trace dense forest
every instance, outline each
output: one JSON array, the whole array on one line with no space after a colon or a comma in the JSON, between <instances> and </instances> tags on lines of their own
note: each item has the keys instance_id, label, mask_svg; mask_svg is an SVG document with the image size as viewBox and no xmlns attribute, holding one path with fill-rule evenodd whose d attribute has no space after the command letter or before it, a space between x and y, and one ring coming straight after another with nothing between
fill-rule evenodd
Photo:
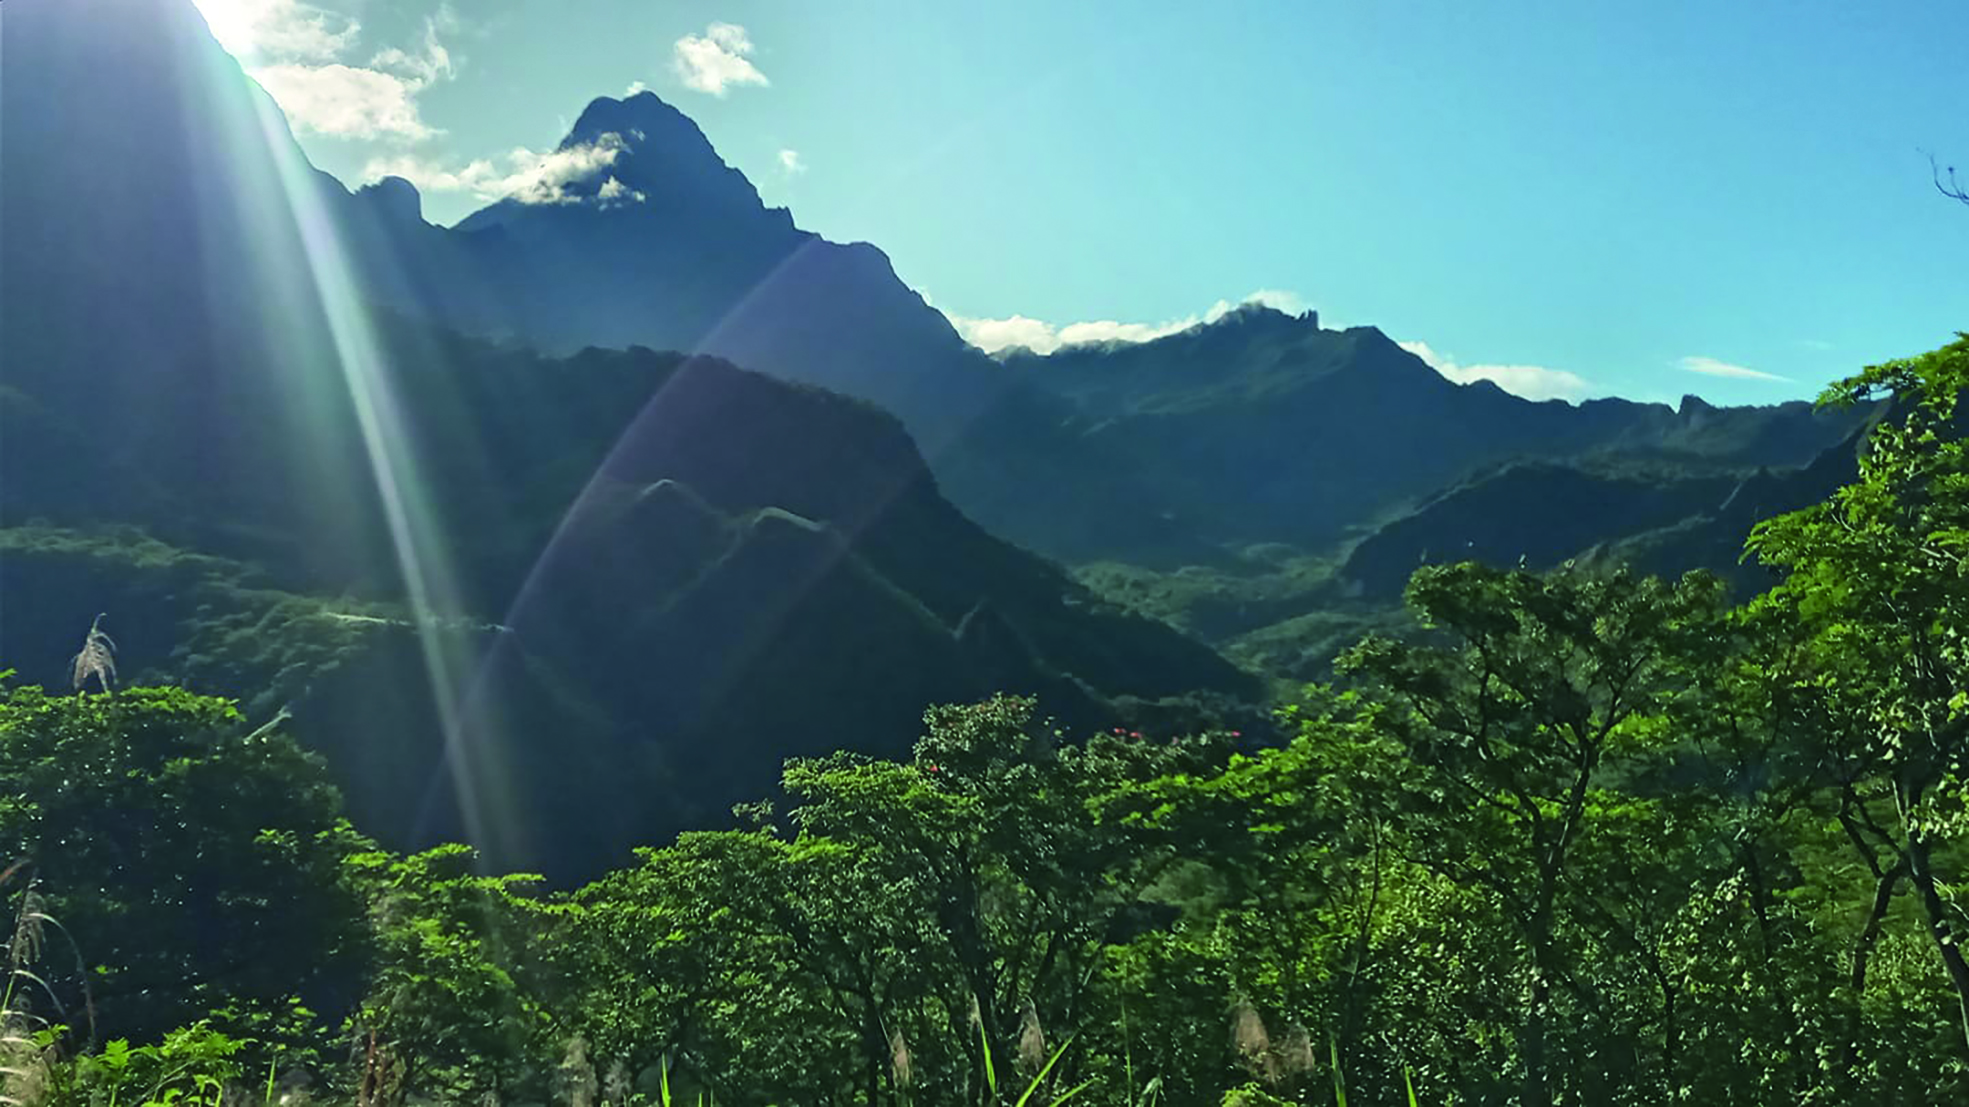
<instances>
[{"instance_id":1,"label":"dense forest","mask_svg":"<svg viewBox=\"0 0 1969 1107\"><path fill-rule=\"evenodd\" d=\"M1425 566L1405 588L1417 630L1358 642L1280 718L1287 739L1260 749L1231 729L1173 739L1067 732L1024 697L931 708L908 757L843 754L787 762L781 804L741 804L735 829L692 832L578 888L481 871L466 846L390 854L347 823L321 764L269 719L179 689L118 687L114 643L94 627L73 662L73 694L18 686L0 709L0 840L13 857L5 1077L12 1100L62 1104L280 1102L879 1104L1104 1103L1949 1103L1969 1097L1969 964L1959 947L1969 720L1969 463L1955 402L1969 382L1969 337L1936 353L1871 369L1830 389L1827 403L1889 399L1851 482L1821 503L1759 524L1747 549L1780 583L1736 604L1713 576L1667 580L1604 567Z\"/></svg>"}]
</instances>

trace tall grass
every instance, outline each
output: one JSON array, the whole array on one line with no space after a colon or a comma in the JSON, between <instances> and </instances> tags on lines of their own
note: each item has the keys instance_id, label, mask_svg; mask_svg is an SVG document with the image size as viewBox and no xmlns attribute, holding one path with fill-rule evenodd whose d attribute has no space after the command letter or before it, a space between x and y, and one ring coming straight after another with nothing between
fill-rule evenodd
<instances>
[{"instance_id":1,"label":"tall grass","mask_svg":"<svg viewBox=\"0 0 1969 1107\"><path fill-rule=\"evenodd\" d=\"M100 627L107 613L99 613L92 623L81 649L71 660L71 673L74 690L81 693L91 678L95 679L103 692L111 692L116 673L115 653L117 645Z\"/></svg>"},{"instance_id":2,"label":"tall grass","mask_svg":"<svg viewBox=\"0 0 1969 1107\"><path fill-rule=\"evenodd\" d=\"M33 1010L32 996L45 995L52 1013L65 1019L68 1013L53 988L33 967L43 961L47 931L51 926L66 940L75 957L75 967L83 985L85 1015L90 1039L94 1036L94 1009L81 954L60 924L43 909L44 902L32 877L25 881L14 925L6 941L6 980L0 991L0 1103L28 1105L45 1097L49 1088L57 1024ZM0 873L0 890L13 884L30 868L27 861L18 861Z\"/></svg>"},{"instance_id":3,"label":"tall grass","mask_svg":"<svg viewBox=\"0 0 1969 1107\"><path fill-rule=\"evenodd\" d=\"M1072 1044L1071 1037L1057 1047L1013 1103L1013 1107L1028 1107L1036 1102L1035 1098L1056 1066ZM992 1102L999 1102L1000 1086L988 1039L981 1024L979 1028L987 1085ZM1093 1084L1094 1080L1090 1078L1062 1093L1048 1102L1045 1107L1058 1107Z\"/></svg>"}]
</instances>

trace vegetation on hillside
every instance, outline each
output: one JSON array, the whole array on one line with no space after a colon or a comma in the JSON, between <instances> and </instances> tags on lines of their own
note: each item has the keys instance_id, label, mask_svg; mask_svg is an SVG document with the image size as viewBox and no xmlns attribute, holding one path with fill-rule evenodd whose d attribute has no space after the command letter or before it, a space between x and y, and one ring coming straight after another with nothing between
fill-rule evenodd
<instances>
[{"instance_id":1,"label":"vegetation on hillside","mask_svg":"<svg viewBox=\"0 0 1969 1107\"><path fill-rule=\"evenodd\" d=\"M1408 623L1400 597L1407 579L1419 566L1471 560L1544 570L1571 563L1606 568L1622 566L1671 578L1699 568L1718 574L1739 599L1763 592L1778 581L1770 566L1741 557L1745 540L1759 521L1816 503L1853 478L1864 426L1802 467L1738 469L1678 460L1642 460L1615 453L1568 461L1517 460L1481 469L1417 503L1390 511L1319 558L1280 543L1252 546L1227 562L1165 570L1108 561L1081 566L1077 574L1088 587L1107 598L1194 633L1249 669L1289 682L1330 679L1337 655L1364 632L1401 633ZM1861 413L1868 423L1880 413L1877 406Z\"/></svg>"},{"instance_id":2,"label":"vegetation on hillside","mask_svg":"<svg viewBox=\"0 0 1969 1107\"><path fill-rule=\"evenodd\" d=\"M1969 967L1961 952L1969 717L1969 452L1956 432L1955 399L1969 382L1968 338L1936 354L1879 367L1834 388L1833 400L1892 392L1902 413L1875 433L1855 481L1821 504L1761 525L1750 546L1783 583L1741 606L1704 573L1669 581L1619 570L1427 566L1405 590L1420 633L1364 639L1338 659L1339 684L1308 686L1285 716L1289 740L1255 753L1228 730L1180 738L1070 733L1019 697L932 709L906 757L830 754L785 765L786 810L742 804L738 829L690 833L578 888L483 873L462 845L402 857L377 849L341 818L321 766L272 725L253 725L228 704L158 687L57 694L22 686L0 708L0 843L16 857L5 1076L14 1099L46 1103L348 1102L857 1104L1140 1103L1952 1103L1969 1096Z\"/></svg>"},{"instance_id":3,"label":"vegetation on hillside","mask_svg":"<svg viewBox=\"0 0 1969 1107\"><path fill-rule=\"evenodd\" d=\"M395 322L379 327L380 354L397 370L398 414L426 462L415 481L422 595L411 587L345 396L310 407L311 429L336 446L296 467L288 449L231 434L232 423L275 424L286 397L264 388L270 362L250 352L214 352L200 371L250 391L239 403L212 405L187 389L148 413L220 445L182 459L109 466L124 450L76 450L88 465L0 464L0 593L10 657L33 683L64 684L78 634L102 611L127 683L167 683L237 698L256 718L289 707L309 748L324 753L364 831L403 849L466 835L468 795L429 791L454 727L478 749L484 787L508 789L524 836L480 843L499 864L584 880L628 859L635 845L719 820L731 804L769 792L782 758L845 749L904 753L925 703L977 700L1003 687L1044 695L1050 711L1077 728L1167 729L1208 701L1258 701L1262 683L1199 642L1100 598L1055 565L989 534L946 501L902 424L869 404L698 357L592 349L560 360ZM24 413L0 437L10 451L46 424ZM121 442L130 410L113 404L96 436ZM475 679L434 681L426 646ZM620 680L622 658L661 679ZM573 732L580 740L549 745L531 735Z\"/></svg>"}]
</instances>

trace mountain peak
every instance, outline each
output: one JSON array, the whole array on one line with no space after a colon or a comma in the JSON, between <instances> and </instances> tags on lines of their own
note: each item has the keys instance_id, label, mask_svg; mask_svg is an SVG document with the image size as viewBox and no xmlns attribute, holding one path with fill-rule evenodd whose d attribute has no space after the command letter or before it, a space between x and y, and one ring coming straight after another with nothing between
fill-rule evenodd
<instances>
[{"instance_id":1,"label":"mountain peak","mask_svg":"<svg viewBox=\"0 0 1969 1107\"><path fill-rule=\"evenodd\" d=\"M722 159L706 135L691 118L652 92L642 91L625 98L600 97L589 103L557 150L561 155L579 155L587 175L566 187L569 194L627 198L661 208L752 212L765 210L763 202L748 179Z\"/></svg>"},{"instance_id":2,"label":"mountain peak","mask_svg":"<svg viewBox=\"0 0 1969 1107\"><path fill-rule=\"evenodd\" d=\"M1282 327L1302 325L1314 331L1319 330L1319 320L1317 312L1309 309L1298 313L1290 312L1258 300L1246 300L1231 308L1213 321L1213 325L1242 326L1275 326Z\"/></svg>"},{"instance_id":3,"label":"mountain peak","mask_svg":"<svg viewBox=\"0 0 1969 1107\"><path fill-rule=\"evenodd\" d=\"M682 149L685 145L694 146L698 154L714 159L718 158L709 140L692 119L653 92L644 90L622 98L597 97L587 105L562 143L561 148L594 143L604 134L636 135L640 142L655 138Z\"/></svg>"}]
</instances>

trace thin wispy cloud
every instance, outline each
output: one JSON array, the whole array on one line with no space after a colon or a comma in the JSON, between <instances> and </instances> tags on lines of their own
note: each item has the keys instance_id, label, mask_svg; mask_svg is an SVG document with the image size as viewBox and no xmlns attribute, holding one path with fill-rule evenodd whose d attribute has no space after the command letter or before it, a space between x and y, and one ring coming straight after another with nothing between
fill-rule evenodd
<instances>
[{"instance_id":1,"label":"thin wispy cloud","mask_svg":"<svg viewBox=\"0 0 1969 1107\"><path fill-rule=\"evenodd\" d=\"M1307 310L1303 300L1295 294L1278 290L1257 290L1237 302L1218 300L1205 312L1156 323L1097 320L1058 325L1018 314L1001 318L973 317L944 313L965 340L988 353L1020 347L1045 355L1066 346L1117 342L1140 343L1171 335L1220 318L1242 304L1258 303L1295 315Z\"/></svg>"},{"instance_id":2,"label":"thin wispy cloud","mask_svg":"<svg viewBox=\"0 0 1969 1107\"><path fill-rule=\"evenodd\" d=\"M673 48L673 69L687 88L721 97L733 86L749 85L768 86L770 80L746 57L754 52L754 46L743 26L713 21L702 35L686 35L676 41Z\"/></svg>"},{"instance_id":3,"label":"thin wispy cloud","mask_svg":"<svg viewBox=\"0 0 1969 1107\"><path fill-rule=\"evenodd\" d=\"M1585 398L1592 389L1591 383L1573 372L1541 366L1521 364L1482 364L1464 365L1435 351L1428 343L1420 341L1398 342L1400 347L1415 355L1445 378L1460 384L1489 381L1506 391L1527 399L1538 401L1557 399L1573 402Z\"/></svg>"},{"instance_id":4,"label":"thin wispy cloud","mask_svg":"<svg viewBox=\"0 0 1969 1107\"><path fill-rule=\"evenodd\" d=\"M806 173L807 167L799 152L792 149L781 149L778 153L777 159L781 170L786 176L796 176Z\"/></svg>"},{"instance_id":5,"label":"thin wispy cloud","mask_svg":"<svg viewBox=\"0 0 1969 1107\"><path fill-rule=\"evenodd\" d=\"M1704 375L1725 378L1791 383L1790 378L1705 356L1687 356L1680 359L1677 364L1683 370Z\"/></svg>"},{"instance_id":6,"label":"thin wispy cloud","mask_svg":"<svg viewBox=\"0 0 1969 1107\"><path fill-rule=\"evenodd\" d=\"M450 51L439 39L440 22L448 23L453 19L448 8L426 22L424 40L421 48L413 52L397 47L389 47L377 53L369 62L370 68L399 75L405 79L427 84L455 76L456 70Z\"/></svg>"},{"instance_id":7,"label":"thin wispy cloud","mask_svg":"<svg viewBox=\"0 0 1969 1107\"><path fill-rule=\"evenodd\" d=\"M447 5L425 23L423 41L413 48L391 45L378 50L364 63L358 64L362 25L358 20L297 0L196 0L214 36L271 95L297 130L344 138L419 142L440 133L423 119L417 99L424 90L455 75L457 64L440 34L457 26L456 17Z\"/></svg>"}]
</instances>

